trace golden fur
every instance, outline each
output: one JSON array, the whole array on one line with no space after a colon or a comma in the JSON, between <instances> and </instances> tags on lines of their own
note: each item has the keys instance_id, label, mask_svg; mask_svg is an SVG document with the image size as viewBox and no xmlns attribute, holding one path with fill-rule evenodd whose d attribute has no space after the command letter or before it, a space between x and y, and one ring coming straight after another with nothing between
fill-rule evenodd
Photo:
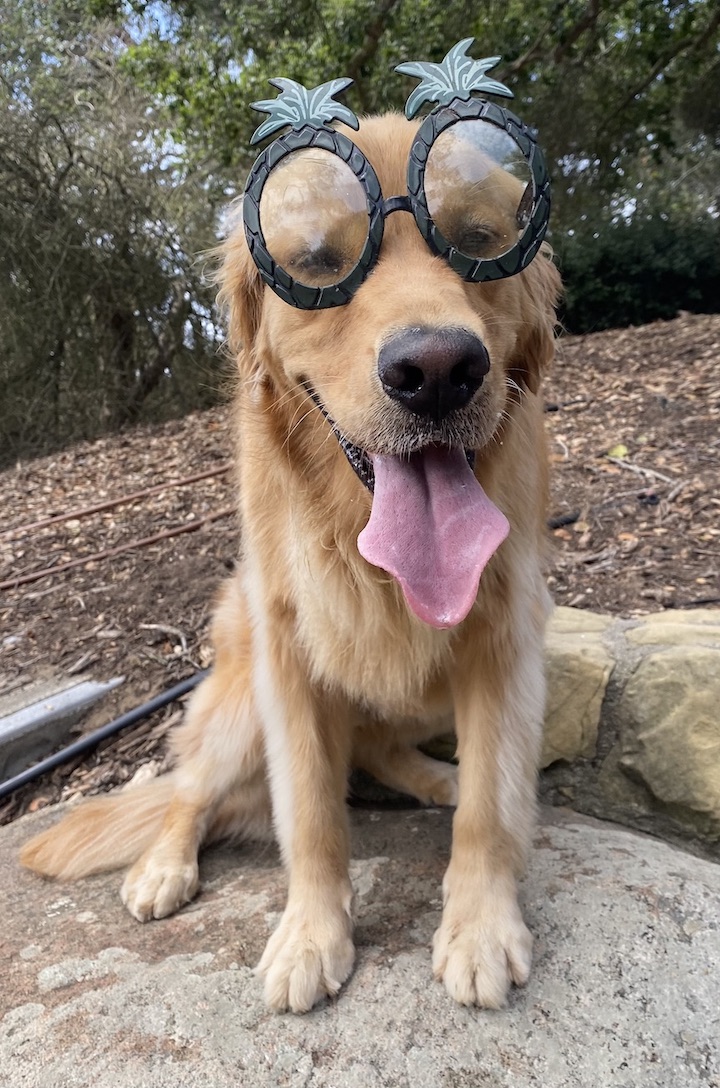
<instances>
[{"instance_id":1,"label":"golden fur","mask_svg":"<svg viewBox=\"0 0 720 1088\"><path fill-rule=\"evenodd\" d=\"M294 310L262 285L238 227L224 246L221 286L240 375L237 398L238 474L243 553L238 571L221 592L214 619L215 668L194 694L176 741L176 769L163 779L78 806L61 823L25 845L21 861L42 874L69 880L96 871L131 864L121 894L128 908L139 921L165 917L186 903L198 889L197 851L202 843L227 834L269 835L272 817L290 878L287 908L258 965L270 1006L302 1012L341 987L354 965L345 796L348 767L353 764L429 804L457 804L442 921L434 939L433 970L458 1002L493 1007L503 1005L509 984L527 981L532 943L518 908L516 886L533 828L536 765L543 708L542 637L548 606L543 570L546 469L539 381L552 355L557 272L543 252L518 276L481 285L465 284L442 260L431 256L409 214L388 218L379 263L348 306L313 312ZM479 481L510 521L510 535L490 561L468 619L449 631L427 627L410 613L394 580L360 558L356 538L369 517L371 497L354 475L328 425L298 382L308 379L345 435L364 449L400 450L407 413L384 394L376 377L378 350L389 334L421 324L467 328L485 343L492 365L468 413ZM364 121L354 139L377 169L385 195L404 193L407 155L416 126L392 115ZM458 770L420 754L416 745L447 729L454 719L458 742Z\"/></svg>"}]
</instances>

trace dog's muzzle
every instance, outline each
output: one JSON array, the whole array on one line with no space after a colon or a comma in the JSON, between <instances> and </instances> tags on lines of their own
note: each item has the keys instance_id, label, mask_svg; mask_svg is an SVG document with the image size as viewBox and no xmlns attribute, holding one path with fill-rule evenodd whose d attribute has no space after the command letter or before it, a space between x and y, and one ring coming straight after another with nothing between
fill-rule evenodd
<instances>
[{"instance_id":1,"label":"dog's muzzle","mask_svg":"<svg viewBox=\"0 0 720 1088\"><path fill-rule=\"evenodd\" d=\"M378 374L385 393L415 415L438 425L452 412L466 407L479 389L490 368L489 354L481 340L465 329L420 327L407 329L396 334L382 345L378 360Z\"/></svg>"}]
</instances>

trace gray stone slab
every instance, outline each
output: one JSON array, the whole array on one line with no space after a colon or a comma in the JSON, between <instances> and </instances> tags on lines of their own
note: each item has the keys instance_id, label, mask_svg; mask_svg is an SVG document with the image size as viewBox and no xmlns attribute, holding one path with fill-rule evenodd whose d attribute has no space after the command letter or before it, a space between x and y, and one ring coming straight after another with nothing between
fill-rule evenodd
<instances>
[{"instance_id":1,"label":"gray stone slab","mask_svg":"<svg viewBox=\"0 0 720 1088\"><path fill-rule=\"evenodd\" d=\"M79 682L56 680L45 681L40 685L29 685L13 692L4 705L0 700L0 782L12 777L46 755L63 742L88 709L121 683L124 678L120 677L103 682L86 679Z\"/></svg>"},{"instance_id":2,"label":"gray stone slab","mask_svg":"<svg viewBox=\"0 0 720 1088\"><path fill-rule=\"evenodd\" d=\"M446 811L354 812L352 819L358 953L356 971L338 999L302 1017L272 1015L263 1005L260 984L251 971L283 906L285 882L275 851L267 847L220 847L207 853L202 866L204 888L198 900L173 918L142 926L127 915L118 898L119 873L64 886L46 883L18 868L16 847L51 818L43 812L0 830L0 907L3 919L0 959L0 1083L3 1088L279 1088L525 1088L718 1088L720 1084L720 868L657 841L555 809L544 813L523 894L527 920L536 938L535 968L527 989L514 992L508 1010L490 1013L456 1006L431 975L429 946L441 909L441 882L450 842L451 814Z\"/></svg>"}]
</instances>

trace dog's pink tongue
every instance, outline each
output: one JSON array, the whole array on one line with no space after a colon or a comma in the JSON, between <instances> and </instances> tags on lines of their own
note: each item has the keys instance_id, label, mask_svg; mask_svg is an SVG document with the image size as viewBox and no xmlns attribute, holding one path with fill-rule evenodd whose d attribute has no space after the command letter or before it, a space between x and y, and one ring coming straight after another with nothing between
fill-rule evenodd
<instances>
[{"instance_id":1,"label":"dog's pink tongue","mask_svg":"<svg viewBox=\"0 0 720 1088\"><path fill-rule=\"evenodd\" d=\"M509 532L509 524L505 516L489 499L476 479L463 450L430 447L408 459L383 455L373 456L375 487L370 520L358 537L359 552L366 560L393 575L400 584L409 607L421 620L437 628L451 627L463 620L470 610L477 594L480 577L485 566Z\"/></svg>"}]
</instances>

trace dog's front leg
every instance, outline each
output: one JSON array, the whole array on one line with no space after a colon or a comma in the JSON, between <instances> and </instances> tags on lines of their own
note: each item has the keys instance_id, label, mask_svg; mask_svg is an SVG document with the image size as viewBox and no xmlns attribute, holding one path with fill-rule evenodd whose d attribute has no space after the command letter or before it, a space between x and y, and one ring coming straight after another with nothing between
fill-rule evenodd
<instances>
[{"instance_id":1,"label":"dog's front leg","mask_svg":"<svg viewBox=\"0 0 720 1088\"><path fill-rule=\"evenodd\" d=\"M282 619L273 629L264 618L257 618L254 632L255 692L263 723L276 830L289 875L288 901L281 921L269 940L256 972L264 976L266 1003L278 1010L307 1011L318 1001L337 992L352 970L354 959L351 916L352 890L348 873L349 847L345 795L350 742L349 719L342 709L313 689Z\"/></svg>"},{"instance_id":2,"label":"dog's front leg","mask_svg":"<svg viewBox=\"0 0 720 1088\"><path fill-rule=\"evenodd\" d=\"M517 646L509 632L479 635L485 644L476 658L458 662L458 671L453 680L459 762L459 799L454 821L451 859L444 881L444 912L434 939L433 969L453 998L462 1004L496 1008L505 1004L510 982L523 986L530 974L532 939L522 917L517 898L517 883L530 843L534 821L536 767L543 708L544 687L541 637L528 636Z\"/></svg>"}]
</instances>

